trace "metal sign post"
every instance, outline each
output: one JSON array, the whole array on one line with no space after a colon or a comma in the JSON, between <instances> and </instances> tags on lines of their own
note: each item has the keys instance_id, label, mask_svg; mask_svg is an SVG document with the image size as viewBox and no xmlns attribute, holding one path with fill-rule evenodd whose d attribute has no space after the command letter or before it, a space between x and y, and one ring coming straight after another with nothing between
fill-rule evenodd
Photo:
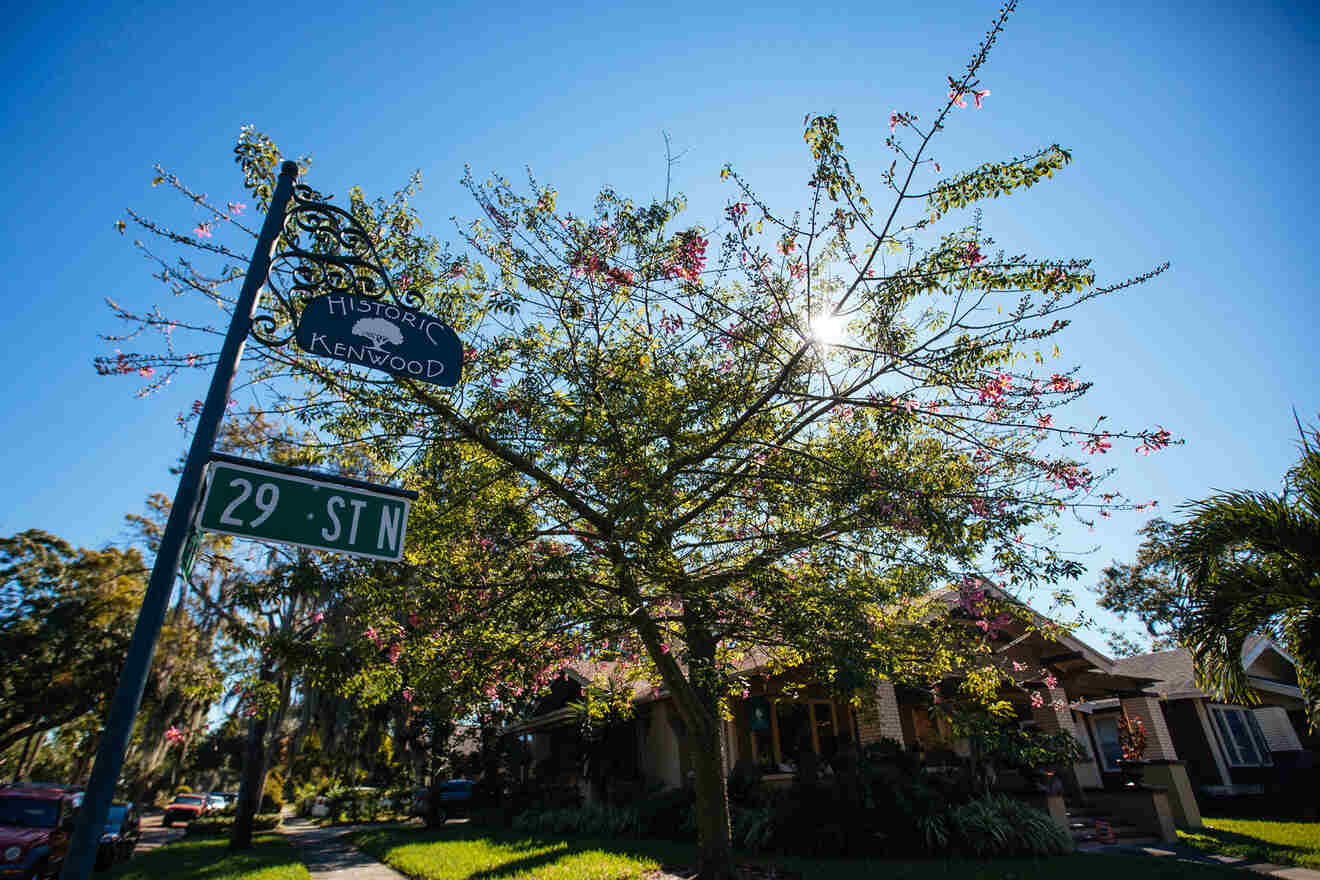
<instances>
[{"instance_id":1,"label":"metal sign post","mask_svg":"<svg viewBox=\"0 0 1320 880\"><path fill-rule=\"evenodd\" d=\"M88 880L182 557L189 574L196 554L184 552L190 525L248 538L281 542L382 560L401 559L409 504L417 493L212 453L237 367L249 332L264 345L278 347L295 338L304 350L406 378L451 387L461 379L463 351L454 329L422 311L427 298L417 290L398 291L371 238L354 215L331 204L315 190L296 183L298 164L284 162L218 361L178 487L99 747L62 876L65 880ZM293 269L290 289L280 290L271 264ZM204 506L200 503L202 482L208 459L212 462L211 488ZM256 312L263 285L278 316ZM283 231L287 249L273 253Z\"/></svg>"},{"instance_id":2,"label":"metal sign post","mask_svg":"<svg viewBox=\"0 0 1320 880\"><path fill-rule=\"evenodd\" d=\"M233 379L252 324L259 293L268 276L273 251L281 232L299 168L295 162L283 162L278 181L240 292L178 486L147 589L110 709L62 875L65 880L88 880L94 866L97 850L123 763L125 752L144 691L157 641L169 603L189 527L196 513L204 468L213 446L229 399Z\"/></svg>"}]
</instances>

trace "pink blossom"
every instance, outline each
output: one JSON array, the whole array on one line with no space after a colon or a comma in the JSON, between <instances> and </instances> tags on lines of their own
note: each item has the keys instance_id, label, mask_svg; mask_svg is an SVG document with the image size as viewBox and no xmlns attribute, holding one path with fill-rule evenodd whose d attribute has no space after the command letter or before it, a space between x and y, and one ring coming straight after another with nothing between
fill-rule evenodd
<instances>
[{"instance_id":1,"label":"pink blossom","mask_svg":"<svg viewBox=\"0 0 1320 880\"><path fill-rule=\"evenodd\" d=\"M892 111L889 118L891 133L893 133L898 122L901 121L897 111Z\"/></svg>"},{"instance_id":2,"label":"pink blossom","mask_svg":"<svg viewBox=\"0 0 1320 880\"><path fill-rule=\"evenodd\" d=\"M241 202L229 202L227 205L229 212L235 215L240 215L246 210L246 204Z\"/></svg>"},{"instance_id":3,"label":"pink blossom","mask_svg":"<svg viewBox=\"0 0 1320 880\"><path fill-rule=\"evenodd\" d=\"M1051 673L1047 673L1044 677L1043 680L1047 687L1052 690L1058 688L1059 683L1057 678Z\"/></svg>"},{"instance_id":4,"label":"pink blossom","mask_svg":"<svg viewBox=\"0 0 1320 880\"><path fill-rule=\"evenodd\" d=\"M1171 436L1169 431L1160 427L1158 431L1151 434L1143 440L1143 443L1137 448L1136 453L1143 455L1148 455L1152 452L1166 448L1171 442Z\"/></svg>"},{"instance_id":5,"label":"pink blossom","mask_svg":"<svg viewBox=\"0 0 1320 880\"><path fill-rule=\"evenodd\" d=\"M410 687L405 687L402 691L402 695L405 701L412 702L414 696L414 692Z\"/></svg>"},{"instance_id":6,"label":"pink blossom","mask_svg":"<svg viewBox=\"0 0 1320 880\"><path fill-rule=\"evenodd\" d=\"M1052 415L1047 413L1048 414L1039 415L1036 420L1039 427L1047 427L1051 425L1053 420Z\"/></svg>"},{"instance_id":7,"label":"pink blossom","mask_svg":"<svg viewBox=\"0 0 1320 880\"><path fill-rule=\"evenodd\" d=\"M1017 661L1012 661L1012 667L1015 672L1021 672L1026 669L1025 665Z\"/></svg>"},{"instance_id":8,"label":"pink blossom","mask_svg":"<svg viewBox=\"0 0 1320 880\"><path fill-rule=\"evenodd\" d=\"M1043 694L1039 691L1034 691L1031 696L1031 705L1035 708L1042 708L1044 704L1044 699Z\"/></svg>"},{"instance_id":9,"label":"pink blossom","mask_svg":"<svg viewBox=\"0 0 1320 880\"><path fill-rule=\"evenodd\" d=\"M171 725L165 733L164 737L170 744L180 743L186 740L186 734L183 730Z\"/></svg>"},{"instance_id":10,"label":"pink blossom","mask_svg":"<svg viewBox=\"0 0 1320 880\"><path fill-rule=\"evenodd\" d=\"M1083 444L1083 448L1089 453L1105 453L1112 447L1112 443L1106 442L1107 433L1097 437L1091 437Z\"/></svg>"},{"instance_id":11,"label":"pink blossom","mask_svg":"<svg viewBox=\"0 0 1320 880\"><path fill-rule=\"evenodd\" d=\"M969 242L967 246L965 260L973 267L986 259L979 251L979 245L974 242Z\"/></svg>"},{"instance_id":12,"label":"pink blossom","mask_svg":"<svg viewBox=\"0 0 1320 880\"><path fill-rule=\"evenodd\" d=\"M1011 390L1013 380L1006 374L1002 372L987 380L985 385L979 391L979 401L983 403L989 402L998 403L1007 391Z\"/></svg>"},{"instance_id":13,"label":"pink blossom","mask_svg":"<svg viewBox=\"0 0 1320 880\"><path fill-rule=\"evenodd\" d=\"M397 664L397 663L402 651L402 645L395 643L391 645L389 652L389 661L393 664Z\"/></svg>"},{"instance_id":14,"label":"pink blossom","mask_svg":"<svg viewBox=\"0 0 1320 880\"><path fill-rule=\"evenodd\" d=\"M1078 389L1080 385L1065 375L1056 373L1051 376L1048 387L1051 391L1060 392L1070 392Z\"/></svg>"},{"instance_id":15,"label":"pink blossom","mask_svg":"<svg viewBox=\"0 0 1320 880\"><path fill-rule=\"evenodd\" d=\"M211 224L209 222L205 222L201 223L193 229L193 234L199 238L212 238Z\"/></svg>"},{"instance_id":16,"label":"pink blossom","mask_svg":"<svg viewBox=\"0 0 1320 880\"><path fill-rule=\"evenodd\" d=\"M990 94L990 90L973 90L972 93L974 100L975 107L979 110L982 106L982 99Z\"/></svg>"},{"instance_id":17,"label":"pink blossom","mask_svg":"<svg viewBox=\"0 0 1320 880\"><path fill-rule=\"evenodd\" d=\"M325 617L324 612L318 611L311 616L311 621L314 625L323 621Z\"/></svg>"},{"instance_id":18,"label":"pink blossom","mask_svg":"<svg viewBox=\"0 0 1320 880\"><path fill-rule=\"evenodd\" d=\"M967 104L963 98L964 93L957 89L956 86L951 86L948 93L948 97L956 106L966 108Z\"/></svg>"}]
</instances>

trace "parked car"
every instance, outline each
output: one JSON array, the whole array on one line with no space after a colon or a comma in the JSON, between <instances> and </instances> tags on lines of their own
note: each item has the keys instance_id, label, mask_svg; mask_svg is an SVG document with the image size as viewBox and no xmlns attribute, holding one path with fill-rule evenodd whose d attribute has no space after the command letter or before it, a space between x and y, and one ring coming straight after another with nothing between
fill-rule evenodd
<instances>
[{"instance_id":1,"label":"parked car","mask_svg":"<svg viewBox=\"0 0 1320 880\"><path fill-rule=\"evenodd\" d=\"M422 790L419 805L419 798L414 796L413 810L421 809L416 815L421 815L429 824L442 824L450 818L466 814L471 801L476 782L468 779L453 779L440 784L437 789L439 802L433 812L430 808L430 800L431 794L429 790Z\"/></svg>"},{"instance_id":2,"label":"parked car","mask_svg":"<svg viewBox=\"0 0 1320 880\"><path fill-rule=\"evenodd\" d=\"M171 827L175 821L186 823L208 813L207 796L199 794L182 794L176 796L166 808L162 823L166 827Z\"/></svg>"},{"instance_id":3,"label":"parked car","mask_svg":"<svg viewBox=\"0 0 1320 880\"><path fill-rule=\"evenodd\" d=\"M58 876L63 867L73 829L75 804L74 791L54 786L5 786L0 789L0 878L37 878Z\"/></svg>"},{"instance_id":4,"label":"parked car","mask_svg":"<svg viewBox=\"0 0 1320 880\"><path fill-rule=\"evenodd\" d=\"M136 805L129 803L112 803L109 809L105 828L99 844L95 865L95 869L99 871L109 870L115 863L130 860L140 837L140 816Z\"/></svg>"}]
</instances>

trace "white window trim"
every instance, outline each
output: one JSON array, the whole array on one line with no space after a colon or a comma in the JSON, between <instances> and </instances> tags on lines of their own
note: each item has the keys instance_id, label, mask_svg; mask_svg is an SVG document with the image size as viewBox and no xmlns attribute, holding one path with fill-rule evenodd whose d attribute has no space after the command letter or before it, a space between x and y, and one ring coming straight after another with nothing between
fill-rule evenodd
<instances>
[{"instance_id":1,"label":"white window trim","mask_svg":"<svg viewBox=\"0 0 1320 880\"><path fill-rule=\"evenodd\" d=\"M1209 704L1207 708L1211 718L1211 724L1226 761L1230 767L1241 768L1274 766L1268 741L1265 737L1253 712L1247 707L1218 704ZM1224 730L1232 731L1227 719L1228 713L1238 713L1242 721L1242 725L1251 739L1251 745L1260 758L1254 762L1246 760L1242 755L1237 742L1226 743Z\"/></svg>"}]
</instances>

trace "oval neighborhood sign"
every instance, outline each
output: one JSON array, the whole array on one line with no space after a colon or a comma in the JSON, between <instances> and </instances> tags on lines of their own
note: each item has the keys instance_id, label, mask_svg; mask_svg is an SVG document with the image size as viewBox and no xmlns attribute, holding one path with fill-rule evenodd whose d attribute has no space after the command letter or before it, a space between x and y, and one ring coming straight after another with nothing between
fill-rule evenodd
<instances>
[{"instance_id":1,"label":"oval neighborhood sign","mask_svg":"<svg viewBox=\"0 0 1320 880\"><path fill-rule=\"evenodd\" d=\"M308 301L299 316L295 338L297 346L307 352L381 370L396 375L445 386L455 386L461 374L462 346L454 330L435 317L388 302L345 294L324 294Z\"/></svg>"}]
</instances>

